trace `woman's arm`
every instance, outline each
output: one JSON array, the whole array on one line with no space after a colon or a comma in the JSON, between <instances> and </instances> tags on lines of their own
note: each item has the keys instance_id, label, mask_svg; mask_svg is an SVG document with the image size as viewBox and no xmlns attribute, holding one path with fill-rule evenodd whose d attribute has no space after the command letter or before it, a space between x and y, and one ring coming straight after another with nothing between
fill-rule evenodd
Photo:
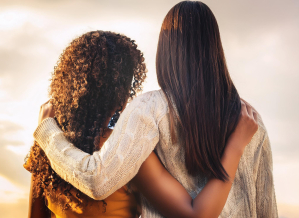
<instances>
[{"instance_id":1,"label":"woman's arm","mask_svg":"<svg viewBox=\"0 0 299 218\"><path fill-rule=\"evenodd\" d=\"M232 183L231 181L223 182L221 180L213 179L209 180L207 184L194 200L193 200L183 186L175 179L170 174L163 166L154 152L153 152L142 165L136 177L132 180L138 189L163 216L175 218L193 218L198 217L202 218L207 217L209 218L218 217L224 206L230 190ZM239 155L235 155L231 153L222 159L223 164L225 169L231 168L231 171L235 172L239 162ZM234 159L229 159L230 154Z\"/></svg>"},{"instance_id":2,"label":"woman's arm","mask_svg":"<svg viewBox=\"0 0 299 218\"><path fill-rule=\"evenodd\" d=\"M29 198L29 203L28 218L39 218L43 217L44 218L49 217L49 210L45 204L45 202L42 196L40 196L37 198L33 198L33 189L34 189L33 185L34 181L33 183L34 176L32 174L31 179L30 189Z\"/></svg>"},{"instance_id":3,"label":"woman's arm","mask_svg":"<svg viewBox=\"0 0 299 218\"><path fill-rule=\"evenodd\" d=\"M224 182L217 179L210 179L203 189L192 202L192 199L183 186L169 174L169 173L162 165L155 153L153 152L142 165L137 175L133 180L138 189L151 203L156 209L166 217L179 218L211 218L219 216L225 204L237 170L239 162L245 147L249 142L254 134L257 130L258 126L254 118L253 113L250 107L246 108L242 103L242 110L238 125L235 131L229 139L222 157L221 162L229 177L229 181Z\"/></svg>"},{"instance_id":4,"label":"woman's arm","mask_svg":"<svg viewBox=\"0 0 299 218\"><path fill-rule=\"evenodd\" d=\"M100 151L95 152L91 155L78 149L67 140L53 118L45 119L38 127L34 134L36 140L44 151L51 163L51 166L59 176L87 195L97 200L101 200L106 198L131 180L137 173L141 165L154 149L159 139L158 123L166 113L166 108L159 100L159 96L152 93L146 93L133 100L122 113L111 135Z\"/></svg>"}]
</instances>

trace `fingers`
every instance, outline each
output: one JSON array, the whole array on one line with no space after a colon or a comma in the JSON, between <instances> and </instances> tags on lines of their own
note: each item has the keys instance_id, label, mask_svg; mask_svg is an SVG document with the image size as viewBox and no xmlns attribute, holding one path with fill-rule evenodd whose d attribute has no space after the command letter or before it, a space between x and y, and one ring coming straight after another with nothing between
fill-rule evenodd
<instances>
[{"instance_id":1,"label":"fingers","mask_svg":"<svg viewBox=\"0 0 299 218\"><path fill-rule=\"evenodd\" d=\"M256 110L252 105L242 98L240 98L241 100L242 101L246 104L248 105L252 108L254 116L256 114L257 117L259 114ZM255 119L257 118L256 116Z\"/></svg>"},{"instance_id":2,"label":"fingers","mask_svg":"<svg viewBox=\"0 0 299 218\"><path fill-rule=\"evenodd\" d=\"M40 110L45 107L50 103L50 100L47 101L40 106Z\"/></svg>"},{"instance_id":3,"label":"fingers","mask_svg":"<svg viewBox=\"0 0 299 218\"><path fill-rule=\"evenodd\" d=\"M55 112L51 103L50 104L50 100L48 100L48 101L41 105L40 108L39 116L38 120L38 124L39 124L45 119L49 117L53 117L55 116Z\"/></svg>"},{"instance_id":4,"label":"fingers","mask_svg":"<svg viewBox=\"0 0 299 218\"><path fill-rule=\"evenodd\" d=\"M247 102L243 99L241 99L241 102L242 106L246 105L244 106L246 107L242 107L241 111L242 109L245 110L245 108L248 116L256 121L257 120L257 116L258 114L252 106Z\"/></svg>"},{"instance_id":5,"label":"fingers","mask_svg":"<svg viewBox=\"0 0 299 218\"><path fill-rule=\"evenodd\" d=\"M53 113L54 111L53 110L53 106L50 102L50 100L48 100L48 101L41 105L40 112L41 113L43 111L47 113Z\"/></svg>"},{"instance_id":6,"label":"fingers","mask_svg":"<svg viewBox=\"0 0 299 218\"><path fill-rule=\"evenodd\" d=\"M242 98L240 98L241 100L242 101L246 104L252 107L251 104L250 104L245 100Z\"/></svg>"},{"instance_id":7,"label":"fingers","mask_svg":"<svg viewBox=\"0 0 299 218\"><path fill-rule=\"evenodd\" d=\"M258 119L258 115L259 115L257 111L251 106L252 105L248 103L248 102L241 98L241 102L242 102L246 105L246 109L248 113L248 114L257 124Z\"/></svg>"},{"instance_id":8,"label":"fingers","mask_svg":"<svg viewBox=\"0 0 299 218\"><path fill-rule=\"evenodd\" d=\"M248 115L247 107L246 106L245 102L241 100L241 111L240 115L246 115L244 116Z\"/></svg>"},{"instance_id":9,"label":"fingers","mask_svg":"<svg viewBox=\"0 0 299 218\"><path fill-rule=\"evenodd\" d=\"M248 116L249 120L248 118L249 123L248 123L252 128L254 132L255 133L258 129L258 125L257 118L258 120L258 115L252 106L246 102L247 101L241 100L245 102L247 112L248 114Z\"/></svg>"},{"instance_id":10,"label":"fingers","mask_svg":"<svg viewBox=\"0 0 299 218\"><path fill-rule=\"evenodd\" d=\"M247 111L250 118L254 119L253 112L252 108L249 104L245 103L246 105Z\"/></svg>"},{"instance_id":11,"label":"fingers","mask_svg":"<svg viewBox=\"0 0 299 218\"><path fill-rule=\"evenodd\" d=\"M254 120L257 122L258 120L258 113L255 111L253 111Z\"/></svg>"}]
</instances>

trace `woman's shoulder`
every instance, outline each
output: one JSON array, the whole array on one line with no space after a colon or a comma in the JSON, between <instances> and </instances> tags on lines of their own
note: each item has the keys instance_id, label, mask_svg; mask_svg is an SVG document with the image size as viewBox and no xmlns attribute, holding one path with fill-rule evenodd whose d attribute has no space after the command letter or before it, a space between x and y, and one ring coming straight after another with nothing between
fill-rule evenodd
<instances>
[{"instance_id":1,"label":"woman's shoulder","mask_svg":"<svg viewBox=\"0 0 299 218\"><path fill-rule=\"evenodd\" d=\"M143 114L146 115L154 115L158 121L159 120L168 112L168 106L167 101L162 90L160 89L161 90L157 90L151 91L141 94L132 100L126 109L131 112L135 111L139 111Z\"/></svg>"},{"instance_id":2,"label":"woman's shoulder","mask_svg":"<svg viewBox=\"0 0 299 218\"><path fill-rule=\"evenodd\" d=\"M139 95L131 102L140 102L157 103L155 102L163 103L163 102L167 103L163 92L160 88L159 90L155 90L146 92Z\"/></svg>"},{"instance_id":3,"label":"woman's shoulder","mask_svg":"<svg viewBox=\"0 0 299 218\"><path fill-rule=\"evenodd\" d=\"M133 101L129 104L132 105L137 106L142 105L145 107L155 108L160 109L169 107L168 106L167 101L162 90L161 89L159 90L155 90L151 91L141 94L137 97L133 99Z\"/></svg>"},{"instance_id":4,"label":"woman's shoulder","mask_svg":"<svg viewBox=\"0 0 299 218\"><path fill-rule=\"evenodd\" d=\"M259 150L263 144L264 141L268 136L267 130L260 114L256 111L257 115L258 130L257 131L253 137L251 141L252 146L256 148L255 149Z\"/></svg>"},{"instance_id":5,"label":"woman's shoulder","mask_svg":"<svg viewBox=\"0 0 299 218\"><path fill-rule=\"evenodd\" d=\"M253 104L251 104L242 98L240 99L244 101L252 107L254 114L255 112L257 116L257 120L258 126L259 127L257 133L261 133L263 134L267 133L267 131L262 119L261 115L260 114L256 109L256 108L251 105Z\"/></svg>"},{"instance_id":6,"label":"woman's shoulder","mask_svg":"<svg viewBox=\"0 0 299 218\"><path fill-rule=\"evenodd\" d=\"M248 146L247 145L249 151L250 149L252 153L258 152L259 153L262 147L265 146L265 139L267 142L267 140L269 141L268 133L265 125L262 118L261 114L251 105L251 106L253 109L253 110L257 115L258 130L257 131L253 137L250 143Z\"/></svg>"}]
</instances>

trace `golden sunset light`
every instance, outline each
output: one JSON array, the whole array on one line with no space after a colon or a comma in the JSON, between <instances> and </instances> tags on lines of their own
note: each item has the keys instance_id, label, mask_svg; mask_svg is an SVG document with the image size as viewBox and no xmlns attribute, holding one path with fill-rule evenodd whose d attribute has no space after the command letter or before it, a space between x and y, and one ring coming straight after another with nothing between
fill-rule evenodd
<instances>
[{"instance_id":1,"label":"golden sunset light","mask_svg":"<svg viewBox=\"0 0 299 218\"><path fill-rule=\"evenodd\" d=\"M61 53L71 40L88 31L97 30L112 31L125 34L135 40L139 48L143 52L147 66L148 74L143 92L159 89L156 78L155 59L158 37L163 19L170 8L180 1L175 0L157 1L130 0L126 1L116 0L107 1L101 0L52 0L0 0L0 204L1 218L27 218L30 177L30 173L23 168L24 159L33 143L33 132L37 126L39 109L41 104L47 101L48 87L50 83L51 74ZM299 128L299 67L298 63L299 55L299 1L295 0L278 1L238 0L219 1L213 0L202 1L211 8L218 22L227 63L231 76L241 96L253 105L261 115L269 135L273 154L273 173L279 218L299 218L299 144L298 140Z\"/></svg>"}]
</instances>

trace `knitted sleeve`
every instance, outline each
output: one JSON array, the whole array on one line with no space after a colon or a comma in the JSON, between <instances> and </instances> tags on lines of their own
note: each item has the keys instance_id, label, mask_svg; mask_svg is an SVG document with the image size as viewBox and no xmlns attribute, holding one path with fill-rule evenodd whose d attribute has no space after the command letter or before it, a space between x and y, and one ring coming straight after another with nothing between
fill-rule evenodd
<instances>
[{"instance_id":1,"label":"knitted sleeve","mask_svg":"<svg viewBox=\"0 0 299 218\"><path fill-rule=\"evenodd\" d=\"M266 131L263 139L261 148L262 150L260 155L256 183L256 209L257 217L266 218L277 218L278 216L274 187L273 178L273 174L272 170L273 166L272 155L269 138Z\"/></svg>"},{"instance_id":2,"label":"knitted sleeve","mask_svg":"<svg viewBox=\"0 0 299 218\"><path fill-rule=\"evenodd\" d=\"M161 113L160 108L153 93L146 93L133 100L122 113L112 134L100 150L90 155L77 148L67 140L53 118L47 118L39 125L34 134L36 140L45 152L49 159L52 167L59 176L87 195L97 200L101 200L106 198L131 180L137 173L141 165L154 149L159 140L158 123L164 113Z\"/></svg>"}]
</instances>

